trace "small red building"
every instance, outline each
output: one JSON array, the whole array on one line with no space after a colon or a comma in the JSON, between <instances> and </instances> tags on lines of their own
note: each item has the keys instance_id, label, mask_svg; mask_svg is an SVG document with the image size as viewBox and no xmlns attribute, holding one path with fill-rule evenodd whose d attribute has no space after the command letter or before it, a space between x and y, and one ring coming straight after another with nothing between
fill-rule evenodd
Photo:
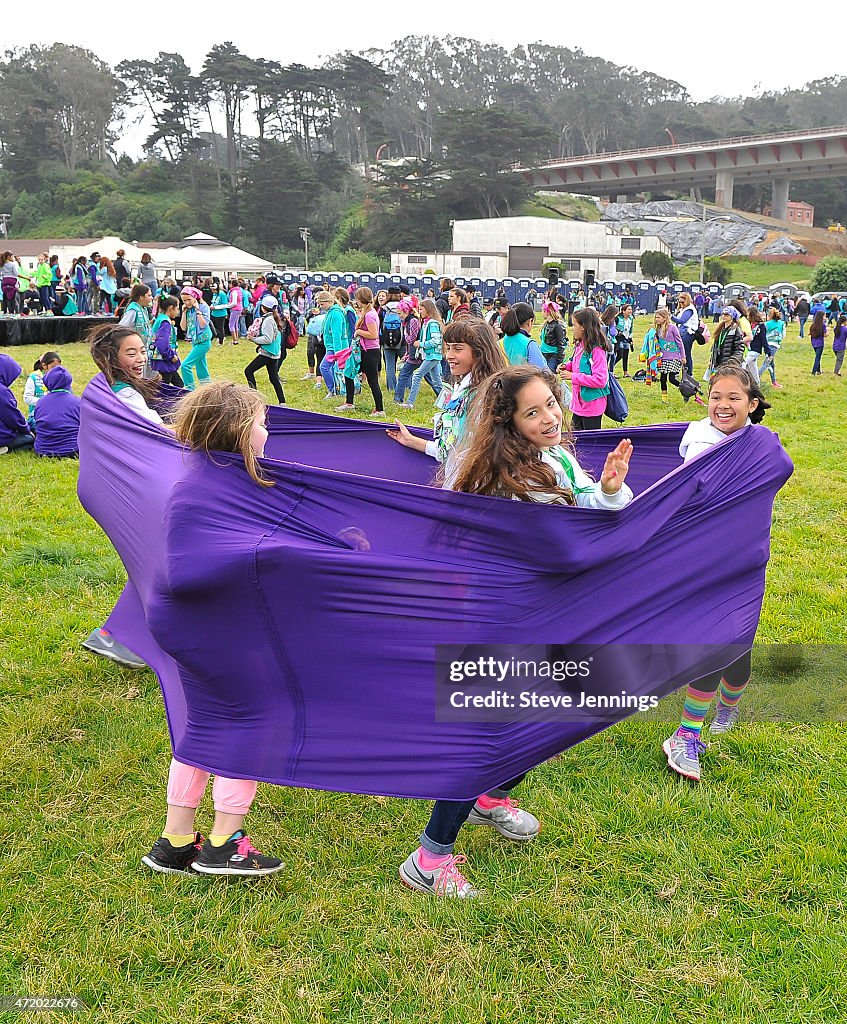
<instances>
[{"instance_id":1,"label":"small red building","mask_svg":"<svg viewBox=\"0 0 847 1024\"><path fill-rule=\"evenodd\" d=\"M814 206L802 201L793 201L789 200L787 204L787 221L796 224L808 227L814 227ZM771 216L772 207L769 205L764 208L763 212L765 216Z\"/></svg>"}]
</instances>

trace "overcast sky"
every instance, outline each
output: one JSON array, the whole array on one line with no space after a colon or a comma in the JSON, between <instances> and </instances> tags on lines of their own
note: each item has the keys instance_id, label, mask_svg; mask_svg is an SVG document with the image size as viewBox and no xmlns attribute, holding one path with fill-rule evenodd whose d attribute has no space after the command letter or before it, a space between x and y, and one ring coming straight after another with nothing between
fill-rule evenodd
<instances>
[{"instance_id":1,"label":"overcast sky","mask_svg":"<svg viewBox=\"0 0 847 1024\"><path fill-rule=\"evenodd\" d=\"M196 73L212 44L229 40L250 56L315 66L335 51L388 47L393 40L409 34L464 36L507 46L536 41L579 49L621 65L631 65L681 82L696 101L716 95L733 96L800 86L811 80L844 73L844 50L826 38L826 25L834 26L830 0L808 0L800 6L781 0L712 0L707 4L658 4L634 0L523 4L501 0L463 0L454 7L437 3L378 3L371 0L324 0L320 3L236 5L213 0L195 6L148 0L142 3L97 5L54 18L51 9L12 4L3 16L2 48L61 41L87 47L113 66L125 58L154 56L160 49L181 53ZM427 17L417 17L418 9L428 11ZM524 17L535 8L537 16Z\"/></svg>"}]
</instances>

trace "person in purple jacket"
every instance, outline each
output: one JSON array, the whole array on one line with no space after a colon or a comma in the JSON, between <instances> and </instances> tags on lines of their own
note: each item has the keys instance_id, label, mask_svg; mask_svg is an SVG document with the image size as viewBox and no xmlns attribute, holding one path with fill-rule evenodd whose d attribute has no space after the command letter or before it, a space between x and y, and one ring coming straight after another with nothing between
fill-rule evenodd
<instances>
[{"instance_id":1,"label":"person in purple jacket","mask_svg":"<svg viewBox=\"0 0 847 1024\"><path fill-rule=\"evenodd\" d=\"M36 454L47 457L68 458L77 456L81 400L71 392L72 376L64 366L58 365L44 375L43 382L48 392L39 400L34 412L36 435L34 447Z\"/></svg>"},{"instance_id":2,"label":"person in purple jacket","mask_svg":"<svg viewBox=\"0 0 847 1024\"><path fill-rule=\"evenodd\" d=\"M148 347L148 357L151 369L162 377L163 382L178 387L183 387L184 383L179 371L181 362L177 352L178 345L177 340L176 322L179 317L179 300L171 295L159 299L158 314L152 326L152 337Z\"/></svg>"},{"instance_id":3,"label":"person in purple jacket","mask_svg":"<svg viewBox=\"0 0 847 1024\"><path fill-rule=\"evenodd\" d=\"M0 455L16 450L31 448L34 443L34 438L18 406L17 400L10 387L21 374L21 367L13 358L0 352Z\"/></svg>"}]
</instances>

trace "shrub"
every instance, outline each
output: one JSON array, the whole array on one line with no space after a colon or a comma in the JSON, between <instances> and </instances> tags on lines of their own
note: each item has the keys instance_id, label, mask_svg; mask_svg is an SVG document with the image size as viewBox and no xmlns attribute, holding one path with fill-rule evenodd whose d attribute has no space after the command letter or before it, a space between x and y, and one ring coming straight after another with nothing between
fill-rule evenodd
<instances>
[{"instance_id":1,"label":"shrub","mask_svg":"<svg viewBox=\"0 0 847 1024\"><path fill-rule=\"evenodd\" d=\"M834 255L830 255L821 260L816 266L810 281L810 288L811 292L836 291L847 291L847 259Z\"/></svg>"},{"instance_id":2,"label":"shrub","mask_svg":"<svg viewBox=\"0 0 847 1024\"><path fill-rule=\"evenodd\" d=\"M674 272L674 266L671 257L661 251L645 251L641 256L639 263L642 274L654 281L660 279L671 280Z\"/></svg>"}]
</instances>

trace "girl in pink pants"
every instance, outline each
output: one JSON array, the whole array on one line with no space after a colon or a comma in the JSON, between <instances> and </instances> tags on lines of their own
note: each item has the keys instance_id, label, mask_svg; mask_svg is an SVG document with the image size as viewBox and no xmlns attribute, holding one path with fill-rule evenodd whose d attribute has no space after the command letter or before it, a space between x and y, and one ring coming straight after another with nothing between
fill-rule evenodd
<instances>
[{"instance_id":1,"label":"girl in pink pants","mask_svg":"<svg viewBox=\"0 0 847 1024\"><path fill-rule=\"evenodd\" d=\"M211 834L205 839L195 831L195 816L208 784L210 773L172 758L167 789L167 816L164 830L142 862L155 871L165 873L199 873L209 875L261 876L280 871L284 865L278 858L259 853L243 830L243 821L255 797L258 782L215 776L212 791L215 816ZM263 455L268 433L265 427L266 406L259 393L247 387L225 382L214 382L180 400L174 426L176 438L192 449L206 451L212 448L241 454L248 474L259 484L268 487L256 460Z\"/></svg>"}]
</instances>

